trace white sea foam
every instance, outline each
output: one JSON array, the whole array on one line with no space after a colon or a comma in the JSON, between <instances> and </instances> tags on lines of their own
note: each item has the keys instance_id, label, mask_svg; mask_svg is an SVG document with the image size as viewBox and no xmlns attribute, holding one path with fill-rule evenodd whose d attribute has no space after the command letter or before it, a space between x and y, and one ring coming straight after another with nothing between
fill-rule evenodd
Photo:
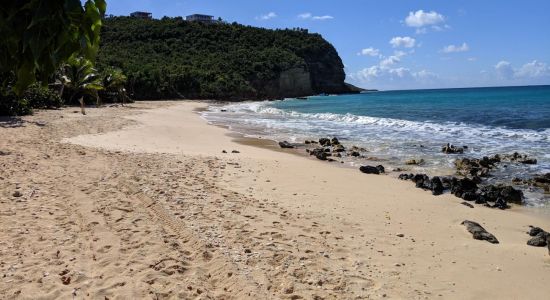
<instances>
[{"instance_id":1,"label":"white sea foam","mask_svg":"<svg viewBox=\"0 0 550 300\"><path fill-rule=\"evenodd\" d=\"M325 121L334 122L343 128L356 129L358 124L362 127L376 127L380 129L385 128L394 131L415 132L419 133L423 132L431 134L440 134L447 137L458 136L476 139L483 138L521 140L532 142L546 142L550 141L550 130L539 131L524 129L512 129L471 124L451 122L443 123L411 121L407 120L354 115L349 113L345 114L323 113L305 113L283 110L269 106L269 103L263 102L251 102L228 105L222 108L213 108L213 112L223 109L240 115L245 118L249 117L251 122L258 121L263 115L271 121L275 121L283 119L289 124L293 124L293 120L303 124L306 121Z\"/></svg>"}]
</instances>

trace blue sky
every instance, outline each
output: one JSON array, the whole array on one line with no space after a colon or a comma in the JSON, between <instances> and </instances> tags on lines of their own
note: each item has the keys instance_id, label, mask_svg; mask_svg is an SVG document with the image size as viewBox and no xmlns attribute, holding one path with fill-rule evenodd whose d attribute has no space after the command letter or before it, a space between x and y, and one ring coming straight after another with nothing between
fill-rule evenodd
<instances>
[{"instance_id":1,"label":"blue sky","mask_svg":"<svg viewBox=\"0 0 550 300\"><path fill-rule=\"evenodd\" d=\"M433 1L389 0L230 0L110 0L108 4L108 14L127 15L132 11L141 10L152 12L155 19L165 16L183 16L194 13L210 14L228 21L268 28L285 28L302 27L321 34L336 47L346 67L347 81L365 88L396 89L550 84L550 0L527 0L519 1L503 0Z\"/></svg>"}]
</instances>

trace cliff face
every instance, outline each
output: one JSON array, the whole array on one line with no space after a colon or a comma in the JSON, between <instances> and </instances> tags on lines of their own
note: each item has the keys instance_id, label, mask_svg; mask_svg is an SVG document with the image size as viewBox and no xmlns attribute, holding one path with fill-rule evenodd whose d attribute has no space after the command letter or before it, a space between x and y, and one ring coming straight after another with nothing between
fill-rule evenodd
<instances>
[{"instance_id":1,"label":"cliff face","mask_svg":"<svg viewBox=\"0 0 550 300\"><path fill-rule=\"evenodd\" d=\"M345 75L341 59L333 46L317 34L311 34L304 30L271 30L235 24L203 24L196 22L186 22L180 18L164 18L160 20L145 20L123 17L105 19L102 33L98 64L116 66L122 69L128 77L128 90L135 99L198 98L229 100L238 100L295 97L323 93L344 93L352 91L344 84Z\"/></svg>"}]
</instances>

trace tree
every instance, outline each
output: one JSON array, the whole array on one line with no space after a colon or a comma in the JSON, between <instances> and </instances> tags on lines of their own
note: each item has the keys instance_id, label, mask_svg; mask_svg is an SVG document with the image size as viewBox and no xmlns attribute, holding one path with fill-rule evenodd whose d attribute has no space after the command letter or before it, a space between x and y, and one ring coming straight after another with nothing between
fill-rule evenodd
<instances>
[{"instance_id":1,"label":"tree","mask_svg":"<svg viewBox=\"0 0 550 300\"><path fill-rule=\"evenodd\" d=\"M109 100L116 102L121 99L123 105L125 104L128 98L125 87L127 80L127 78L120 69L109 67L103 70L102 81L102 85L105 93Z\"/></svg>"},{"instance_id":2,"label":"tree","mask_svg":"<svg viewBox=\"0 0 550 300\"><path fill-rule=\"evenodd\" d=\"M82 113L85 114L84 109L84 96L90 96L95 100L97 105L101 104L98 92L103 89L102 83L102 79L94 68L93 63L89 60L83 57L72 56L61 69L61 81L64 85L64 93L67 93L69 103L73 102L78 97L81 105Z\"/></svg>"},{"instance_id":3,"label":"tree","mask_svg":"<svg viewBox=\"0 0 550 300\"><path fill-rule=\"evenodd\" d=\"M0 83L3 88L12 87L16 95L22 95L26 88L38 80L46 84L49 79L61 65L65 61L76 53L83 55L86 59L94 60L99 47L99 37L102 24L102 18L106 9L106 0L87 0L83 6L80 0L2 0L0 11L0 74L11 74L15 78L13 82L4 80ZM8 78L12 76L0 76L0 78Z\"/></svg>"}]
</instances>

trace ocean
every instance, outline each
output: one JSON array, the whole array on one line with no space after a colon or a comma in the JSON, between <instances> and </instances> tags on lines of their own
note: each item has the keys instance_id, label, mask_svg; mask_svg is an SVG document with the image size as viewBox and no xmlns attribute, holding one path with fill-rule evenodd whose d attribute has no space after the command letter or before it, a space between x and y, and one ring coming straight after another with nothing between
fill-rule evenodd
<instances>
[{"instance_id":1,"label":"ocean","mask_svg":"<svg viewBox=\"0 0 550 300\"><path fill-rule=\"evenodd\" d=\"M514 177L529 178L536 174L550 173L550 86L526 86L522 87L505 87L386 91L349 95L327 96L311 96L307 100L287 99L279 101L249 102L212 106L202 115L211 123L228 126L231 130L253 137L260 137L277 141L302 142L307 139L317 139L321 137L336 137L347 145L356 145L367 149L369 158L391 168L403 168L415 173L423 172L429 175L450 175L454 173L454 159L461 157L479 158L485 156L518 152L537 159L537 165L509 164L492 172L494 176L489 178L490 183L503 182L509 184ZM527 188L525 192L529 206L550 206L550 197L539 190ZM459 146L469 146L464 154L455 155L442 154L441 147L448 143ZM426 162L419 166L409 166L404 163L410 159L422 159ZM358 161L348 161L353 165L369 163Z\"/></svg>"}]
</instances>

